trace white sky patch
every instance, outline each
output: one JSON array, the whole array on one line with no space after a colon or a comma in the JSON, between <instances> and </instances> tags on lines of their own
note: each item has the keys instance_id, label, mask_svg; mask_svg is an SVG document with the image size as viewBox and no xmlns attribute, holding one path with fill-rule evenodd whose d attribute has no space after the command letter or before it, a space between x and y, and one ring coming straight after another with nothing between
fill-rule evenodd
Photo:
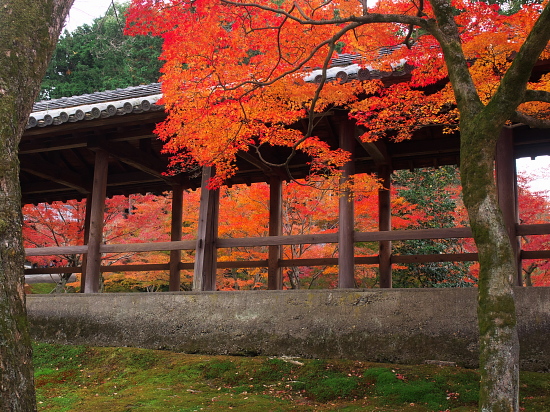
<instances>
[{"instance_id":1,"label":"white sky patch","mask_svg":"<svg viewBox=\"0 0 550 412\"><path fill-rule=\"evenodd\" d=\"M528 186L532 191L539 192L546 192L547 197L550 196L550 156L539 156L534 159L528 158L521 158L516 161L517 170L518 174L522 174L531 175L533 178Z\"/></svg>"},{"instance_id":2,"label":"white sky patch","mask_svg":"<svg viewBox=\"0 0 550 412\"><path fill-rule=\"evenodd\" d=\"M94 19L103 16L111 6L113 0L75 0L75 1L70 11L65 23L65 28L70 32L74 31L76 28L85 24L91 25ZM115 3L119 3L120 1L115 0Z\"/></svg>"}]
</instances>

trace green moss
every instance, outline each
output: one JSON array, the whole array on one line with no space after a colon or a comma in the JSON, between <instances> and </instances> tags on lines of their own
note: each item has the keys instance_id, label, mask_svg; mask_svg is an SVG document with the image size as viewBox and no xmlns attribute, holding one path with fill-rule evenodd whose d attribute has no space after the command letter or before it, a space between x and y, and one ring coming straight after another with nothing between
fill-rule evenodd
<instances>
[{"instance_id":1,"label":"green moss","mask_svg":"<svg viewBox=\"0 0 550 412\"><path fill-rule=\"evenodd\" d=\"M210 357L132 348L91 348L76 346L35 344L36 380L40 412L77 411L81 412L104 411L114 412L131 411L194 411L198 410L225 411L232 409L246 412L267 411L401 411L420 412L448 410L467 412L476 410L479 376L476 371L453 367L442 367L431 365L391 365L342 360L319 360L299 359L294 364L284 359L252 358L217 356ZM525 412L550 410L550 374L528 373L522 375L521 397Z\"/></svg>"},{"instance_id":2,"label":"green moss","mask_svg":"<svg viewBox=\"0 0 550 412\"><path fill-rule=\"evenodd\" d=\"M358 380L356 377L340 376L334 376L321 380L315 385L307 388L307 392L311 394L316 401L322 402L326 402L341 398L349 398L358 387Z\"/></svg>"}]
</instances>

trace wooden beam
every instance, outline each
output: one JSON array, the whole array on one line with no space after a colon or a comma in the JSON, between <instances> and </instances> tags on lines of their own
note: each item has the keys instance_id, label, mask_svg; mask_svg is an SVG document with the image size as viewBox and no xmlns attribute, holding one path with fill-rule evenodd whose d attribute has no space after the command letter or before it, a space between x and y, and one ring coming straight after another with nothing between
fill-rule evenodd
<instances>
[{"instance_id":1,"label":"wooden beam","mask_svg":"<svg viewBox=\"0 0 550 412\"><path fill-rule=\"evenodd\" d=\"M357 140L359 141L361 145L373 160L376 165L378 166L382 165L386 165L390 163L390 158L388 154L386 145L382 141L368 142L364 142L360 140L359 136L357 136Z\"/></svg>"},{"instance_id":2,"label":"wooden beam","mask_svg":"<svg viewBox=\"0 0 550 412\"><path fill-rule=\"evenodd\" d=\"M97 149L95 158L94 173L90 220L90 232L87 245L88 251L86 269L86 282L84 286L84 293L95 293L99 292L101 257L100 247L103 240L103 232L104 214L106 191L108 172L108 153Z\"/></svg>"},{"instance_id":3,"label":"wooden beam","mask_svg":"<svg viewBox=\"0 0 550 412\"><path fill-rule=\"evenodd\" d=\"M76 190L80 193L87 194L91 192L91 189L88 182L80 175L60 166L59 164L55 165L50 164L36 157L29 158L27 157L21 157L20 170L31 174Z\"/></svg>"},{"instance_id":4,"label":"wooden beam","mask_svg":"<svg viewBox=\"0 0 550 412\"><path fill-rule=\"evenodd\" d=\"M164 160L148 153L143 152L130 144L125 142L107 142L103 141L91 143L87 146L92 150L97 150L98 148L107 152L113 157L122 162L144 172L163 180L172 185L179 185L182 181L182 177L177 177L167 176L164 174L168 168L168 163Z\"/></svg>"},{"instance_id":5,"label":"wooden beam","mask_svg":"<svg viewBox=\"0 0 550 412\"><path fill-rule=\"evenodd\" d=\"M498 200L510 240L516 264L516 277L514 281L516 286L523 286L520 238L517 236L516 227L519 221L517 181L517 177L514 152L514 140L513 129L504 127L502 130L497 144L495 164L496 168L496 176Z\"/></svg>"},{"instance_id":6,"label":"wooden beam","mask_svg":"<svg viewBox=\"0 0 550 412\"><path fill-rule=\"evenodd\" d=\"M214 172L212 166L203 168L199 214L197 246L196 245L195 263L193 283L193 290L198 291L204 291L215 290L216 286L217 248L216 242L218 231L219 205L219 190L212 190L208 189L208 182Z\"/></svg>"},{"instance_id":7,"label":"wooden beam","mask_svg":"<svg viewBox=\"0 0 550 412\"><path fill-rule=\"evenodd\" d=\"M239 151L237 154L238 157L242 159L261 170L264 174L269 175L271 175L273 172L272 168L268 165L263 162L257 157L253 155L249 152Z\"/></svg>"},{"instance_id":8,"label":"wooden beam","mask_svg":"<svg viewBox=\"0 0 550 412\"><path fill-rule=\"evenodd\" d=\"M354 167L353 156L355 144L355 124L347 119L341 122L339 129L339 145L341 149L351 153L352 159L343 166L340 184L343 189L340 193L339 204L339 220L338 243L338 288L355 288L354 247L354 203L351 189L345 186L354 172Z\"/></svg>"},{"instance_id":9,"label":"wooden beam","mask_svg":"<svg viewBox=\"0 0 550 412\"><path fill-rule=\"evenodd\" d=\"M276 176L272 176L270 180L269 217L269 236L281 236L282 234L283 200L282 186L282 180ZM282 268L279 266L279 262L282 257L282 245L272 245L268 247L268 289L273 290L281 290L283 287L283 283Z\"/></svg>"},{"instance_id":10,"label":"wooden beam","mask_svg":"<svg viewBox=\"0 0 550 412\"><path fill-rule=\"evenodd\" d=\"M182 235L183 213L183 187L178 185L173 187L172 194L172 199L171 232L171 241L181 241ZM172 250L170 253L170 260L169 291L179 291L181 282L179 265L181 261L181 257L182 253L181 250Z\"/></svg>"}]
</instances>

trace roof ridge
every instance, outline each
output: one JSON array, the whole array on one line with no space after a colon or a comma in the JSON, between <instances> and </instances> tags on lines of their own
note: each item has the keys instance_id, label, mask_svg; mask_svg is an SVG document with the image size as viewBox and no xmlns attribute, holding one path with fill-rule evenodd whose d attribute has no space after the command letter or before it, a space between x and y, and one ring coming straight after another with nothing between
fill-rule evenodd
<instances>
[{"instance_id":1,"label":"roof ridge","mask_svg":"<svg viewBox=\"0 0 550 412\"><path fill-rule=\"evenodd\" d=\"M65 108L111 101L115 101L129 98L133 98L157 94L161 94L160 83L152 83L145 85L133 86L125 88L120 88L116 89L69 97L63 97L58 99L46 100L35 102L33 106L32 112L36 112L48 110Z\"/></svg>"}]
</instances>

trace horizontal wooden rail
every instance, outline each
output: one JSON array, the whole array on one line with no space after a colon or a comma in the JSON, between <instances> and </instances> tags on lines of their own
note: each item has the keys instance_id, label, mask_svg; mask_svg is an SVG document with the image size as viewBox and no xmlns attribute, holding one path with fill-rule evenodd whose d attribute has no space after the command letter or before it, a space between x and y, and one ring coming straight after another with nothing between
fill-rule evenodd
<instances>
[{"instance_id":1,"label":"horizontal wooden rail","mask_svg":"<svg viewBox=\"0 0 550 412\"><path fill-rule=\"evenodd\" d=\"M518 236L535 235L543 235L550 234L550 224L533 224L529 225L524 224L520 225L516 225L516 233Z\"/></svg>"},{"instance_id":2,"label":"horizontal wooden rail","mask_svg":"<svg viewBox=\"0 0 550 412\"><path fill-rule=\"evenodd\" d=\"M540 250L538 251L521 251L521 258L524 259L549 259L550 257L550 250Z\"/></svg>"},{"instance_id":3,"label":"horizontal wooden rail","mask_svg":"<svg viewBox=\"0 0 550 412\"><path fill-rule=\"evenodd\" d=\"M61 255L80 254L87 253L88 248L85 244L81 246L71 246L51 247L25 248L26 256L40 256Z\"/></svg>"},{"instance_id":4,"label":"horizontal wooden rail","mask_svg":"<svg viewBox=\"0 0 550 412\"><path fill-rule=\"evenodd\" d=\"M378 232L354 232L354 242L367 242L396 241L428 239L467 238L473 237L470 228L463 227L457 228L382 231ZM276 236L245 238L216 239L216 248L253 247L306 244L338 243L338 233L322 234ZM100 245L100 253L119 253L161 251L184 250L196 250L196 240L185 240L183 241L119 244ZM391 263L411 263L477 261L477 253L459 253L455 254L410 255L395 255L391 257ZM25 248L26 256L42 256L74 254L87 254L87 245L74 246ZM338 265L338 258L315 258L311 259L285 259L279 260L279 267L314 266L325 266ZM101 272L169 270L169 263L164 264L114 265L101 267ZM539 224L535 225L516 225L516 232L518 236L550 234L550 224ZM25 269L25 274L41 274L82 273L82 267L50 267L42 268ZM233 268L248 268L267 267L267 260L255 261L218 261L217 266L222 269ZM550 249L539 251L521 251L521 259L550 259ZM359 256L354 259L355 264L379 264L379 256ZM195 264L181 262L179 266L180 270L192 270Z\"/></svg>"},{"instance_id":5,"label":"horizontal wooden rail","mask_svg":"<svg viewBox=\"0 0 550 412\"><path fill-rule=\"evenodd\" d=\"M274 246L285 245L311 244L334 243L338 242L338 233L332 233L328 234L293 235L291 235L245 238L234 238L224 239L220 238L216 240L216 246L219 248L246 247Z\"/></svg>"},{"instance_id":6,"label":"horizontal wooden rail","mask_svg":"<svg viewBox=\"0 0 550 412\"><path fill-rule=\"evenodd\" d=\"M477 261L477 253L463 253L461 254L443 254L421 255L396 255L391 257L392 263L411 263L463 261ZM278 261L278 267L321 266L334 266L338 265L338 258L310 258L306 259L282 259ZM100 270L102 273L128 271L142 271L169 270L169 263L164 264L111 265L107 266L101 266ZM254 261L220 261L216 264L219 269L238 268L256 268L267 267L267 260L258 260ZM50 267L48 268L25 269L25 275L41 274L82 273L82 267ZM379 263L379 256L359 256L354 259L355 264L370 264L374 265ZM194 263L184 262L180 262L179 269L184 270L192 270L194 267ZM550 257L550 251L545 251L545 256ZM539 252L526 252L529 254L537 254Z\"/></svg>"},{"instance_id":7,"label":"horizontal wooden rail","mask_svg":"<svg viewBox=\"0 0 550 412\"><path fill-rule=\"evenodd\" d=\"M458 254L441 254L419 255L398 255L392 256L391 261L393 263L416 263L439 262L451 262L474 261L478 260L478 253L460 253Z\"/></svg>"},{"instance_id":8,"label":"horizontal wooden rail","mask_svg":"<svg viewBox=\"0 0 550 412\"><path fill-rule=\"evenodd\" d=\"M157 242L147 243L116 244L100 245L100 253L115 253L138 252L160 251L183 250L196 250L196 240L187 240L185 241Z\"/></svg>"},{"instance_id":9,"label":"horizontal wooden rail","mask_svg":"<svg viewBox=\"0 0 550 412\"><path fill-rule=\"evenodd\" d=\"M24 274L27 275L38 275L50 274L73 273L82 273L82 267L47 267L45 268L39 268L25 269Z\"/></svg>"},{"instance_id":10,"label":"horizontal wooden rail","mask_svg":"<svg viewBox=\"0 0 550 412\"><path fill-rule=\"evenodd\" d=\"M100 272L103 273L111 272L132 271L144 271L169 270L169 264L168 263L164 264L146 264L124 265L116 265L100 266Z\"/></svg>"},{"instance_id":11,"label":"horizontal wooden rail","mask_svg":"<svg viewBox=\"0 0 550 412\"><path fill-rule=\"evenodd\" d=\"M258 260L256 261L217 261L217 268L221 269L240 268L249 268L268 267L268 260Z\"/></svg>"},{"instance_id":12,"label":"horizontal wooden rail","mask_svg":"<svg viewBox=\"0 0 550 412\"><path fill-rule=\"evenodd\" d=\"M453 228L431 229L409 230L397 230L373 232L355 232L354 239L357 242L368 242L391 241L416 240L421 239L435 239L458 238L468 238L472 237L471 229L466 227L462 228Z\"/></svg>"}]
</instances>

